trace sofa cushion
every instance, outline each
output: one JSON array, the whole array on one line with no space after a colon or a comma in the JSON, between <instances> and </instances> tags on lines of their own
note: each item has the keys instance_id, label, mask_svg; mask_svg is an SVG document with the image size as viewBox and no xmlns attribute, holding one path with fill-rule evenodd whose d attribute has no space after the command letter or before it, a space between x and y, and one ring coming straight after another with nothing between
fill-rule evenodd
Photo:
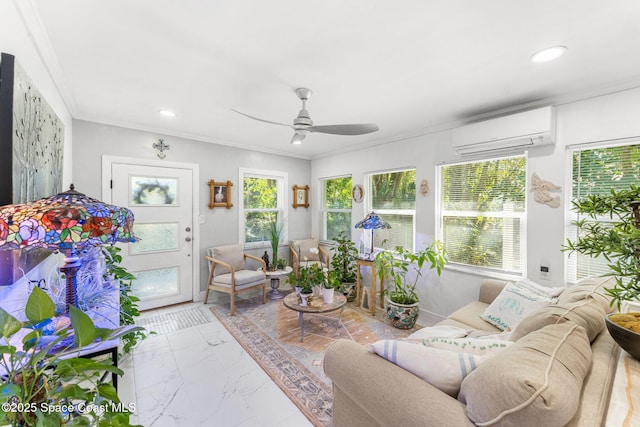
<instances>
[{"instance_id":1,"label":"sofa cushion","mask_svg":"<svg viewBox=\"0 0 640 427\"><path fill-rule=\"evenodd\" d=\"M543 306L554 302L553 298L540 292L530 290L529 288L520 286L513 282L508 282L502 291L480 316L484 320L503 330L512 329L523 319Z\"/></svg>"},{"instance_id":2,"label":"sofa cushion","mask_svg":"<svg viewBox=\"0 0 640 427\"><path fill-rule=\"evenodd\" d=\"M467 414L474 423L495 426L525 426L530 425L563 426L571 420L578 408L584 379L591 366L592 353L588 337L583 327L570 322L547 326L525 336L508 348L489 358L463 380L458 399L467 404Z\"/></svg>"},{"instance_id":3,"label":"sofa cushion","mask_svg":"<svg viewBox=\"0 0 640 427\"><path fill-rule=\"evenodd\" d=\"M265 281L266 277L265 273L261 270L256 271L252 270L239 270L234 273L235 284L237 289ZM214 284L231 285L231 273L225 273L227 274L219 275L215 276Z\"/></svg>"},{"instance_id":4,"label":"sofa cushion","mask_svg":"<svg viewBox=\"0 0 640 427\"><path fill-rule=\"evenodd\" d=\"M531 332L540 329L545 326L562 322L571 321L583 327L588 336L591 343L605 327L605 312L600 303L593 299L589 298L581 301L570 303L545 306L530 315L519 323L513 331L510 337L511 340L516 341Z\"/></svg>"},{"instance_id":5,"label":"sofa cushion","mask_svg":"<svg viewBox=\"0 0 640 427\"><path fill-rule=\"evenodd\" d=\"M599 303L607 314L613 312L614 308L610 304L611 299L607 294L605 289L615 287L615 277L590 277L581 280L568 288L559 296L558 303L563 304L581 301L587 298L593 299Z\"/></svg>"},{"instance_id":6,"label":"sofa cushion","mask_svg":"<svg viewBox=\"0 0 640 427\"><path fill-rule=\"evenodd\" d=\"M452 314L440 324L451 324L451 320L457 322L455 326L462 324L469 329L473 329L496 333L502 331L480 317L482 315L489 305L478 301L473 301Z\"/></svg>"}]
</instances>

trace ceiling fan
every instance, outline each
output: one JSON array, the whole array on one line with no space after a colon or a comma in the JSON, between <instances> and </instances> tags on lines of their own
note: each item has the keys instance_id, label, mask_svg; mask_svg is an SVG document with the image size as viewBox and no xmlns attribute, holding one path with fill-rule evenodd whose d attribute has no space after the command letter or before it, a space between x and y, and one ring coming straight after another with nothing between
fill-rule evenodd
<instances>
[{"instance_id":1,"label":"ceiling fan","mask_svg":"<svg viewBox=\"0 0 640 427\"><path fill-rule=\"evenodd\" d=\"M292 125L285 124L271 121L252 116L234 109L234 111L242 115L262 122L284 126L294 129L295 133L290 144L301 144L307 135L312 132L324 133L338 135L361 135L371 133L380 130L378 126L372 123L358 124L320 125L314 125L306 108L306 101L312 96L312 91L307 88L299 88L294 91L302 102L302 108L294 120Z\"/></svg>"}]
</instances>

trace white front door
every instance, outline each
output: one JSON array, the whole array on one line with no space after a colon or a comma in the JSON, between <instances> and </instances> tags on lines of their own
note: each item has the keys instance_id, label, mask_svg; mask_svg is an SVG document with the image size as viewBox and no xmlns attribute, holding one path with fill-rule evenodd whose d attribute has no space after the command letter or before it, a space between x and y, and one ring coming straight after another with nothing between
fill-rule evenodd
<instances>
[{"instance_id":1,"label":"white front door","mask_svg":"<svg viewBox=\"0 0 640 427\"><path fill-rule=\"evenodd\" d=\"M127 207L133 211L135 218L133 230L139 241L127 245L121 253L123 257L123 264L136 278L133 283L133 294L140 298L139 309L144 310L193 300L193 291L194 269L192 252L193 240L193 219L192 170L188 168L181 168L141 165L111 162L112 204Z\"/></svg>"}]
</instances>

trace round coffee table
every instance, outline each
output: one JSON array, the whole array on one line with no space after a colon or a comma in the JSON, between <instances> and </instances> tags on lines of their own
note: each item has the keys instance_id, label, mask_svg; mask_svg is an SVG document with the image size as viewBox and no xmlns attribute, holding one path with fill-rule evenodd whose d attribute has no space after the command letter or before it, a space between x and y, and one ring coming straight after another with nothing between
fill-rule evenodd
<instances>
[{"instance_id":1,"label":"round coffee table","mask_svg":"<svg viewBox=\"0 0 640 427\"><path fill-rule=\"evenodd\" d=\"M270 292L270 299L273 300L281 299L286 295L279 291L280 282L280 278L289 274L293 271L292 267L287 266L283 269L271 271L267 270L266 273L267 277L270 278L270 285L272 290Z\"/></svg>"},{"instance_id":2,"label":"round coffee table","mask_svg":"<svg viewBox=\"0 0 640 427\"><path fill-rule=\"evenodd\" d=\"M333 311L340 310L340 314L338 320L340 325L344 327L341 320L342 312L346 304L347 300L345 296L335 292L333 303L329 304L324 304L322 297L315 297L309 302L307 306L303 306L299 304L297 293L290 293L284 298L283 303L287 308L298 312L298 320L301 331L301 337L300 341L302 342L304 338L304 329L303 316L305 313L318 314L328 313Z\"/></svg>"}]
</instances>

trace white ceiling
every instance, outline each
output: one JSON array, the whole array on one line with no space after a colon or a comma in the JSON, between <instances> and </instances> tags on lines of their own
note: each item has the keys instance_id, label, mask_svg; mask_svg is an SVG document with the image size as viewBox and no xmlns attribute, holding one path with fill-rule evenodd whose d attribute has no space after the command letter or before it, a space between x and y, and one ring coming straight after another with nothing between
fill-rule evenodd
<instances>
[{"instance_id":1,"label":"white ceiling","mask_svg":"<svg viewBox=\"0 0 640 427\"><path fill-rule=\"evenodd\" d=\"M40 19L31 32L47 33L36 42L74 118L305 158L315 158L342 150L383 143L453 126L471 118L524 107L561 103L640 85L640 2L636 0L440 0L334 0L312 1L288 0L152 0L30 0ZM336 136L313 133L299 146L291 146L292 129L251 120L232 111L237 110L272 121L291 124L301 105L293 90L298 87L310 87L314 93L307 106L315 125L376 122L381 130L364 136ZM554 45L566 45L569 51L554 63L534 64L528 59L537 50ZM158 115L160 108L176 111L175 119Z\"/></svg>"}]
</instances>

